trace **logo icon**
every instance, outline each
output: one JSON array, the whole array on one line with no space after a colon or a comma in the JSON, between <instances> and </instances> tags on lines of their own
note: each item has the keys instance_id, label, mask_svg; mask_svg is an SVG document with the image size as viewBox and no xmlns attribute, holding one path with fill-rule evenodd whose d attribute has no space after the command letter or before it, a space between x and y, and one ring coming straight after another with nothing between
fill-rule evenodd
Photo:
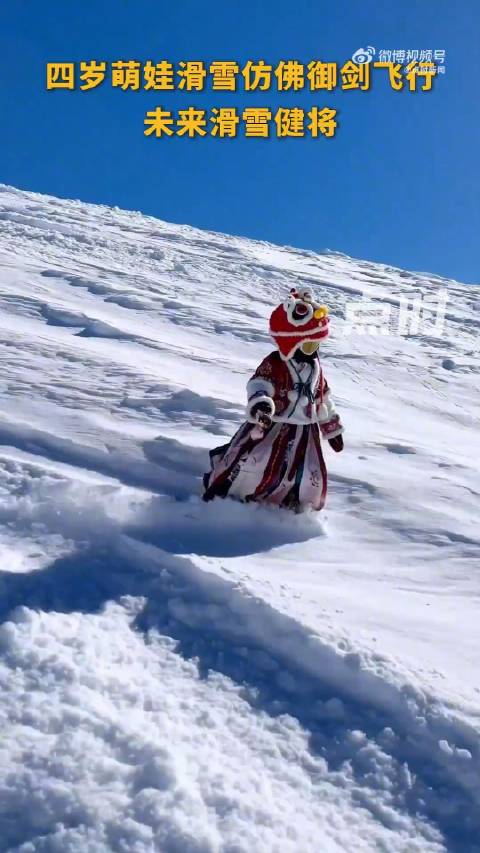
<instances>
[{"instance_id":1,"label":"logo icon","mask_svg":"<svg viewBox=\"0 0 480 853\"><path fill-rule=\"evenodd\" d=\"M361 65L371 63L372 59L376 52L374 47L369 46L366 48L360 48L355 51L352 56L352 59L355 64Z\"/></svg>"}]
</instances>

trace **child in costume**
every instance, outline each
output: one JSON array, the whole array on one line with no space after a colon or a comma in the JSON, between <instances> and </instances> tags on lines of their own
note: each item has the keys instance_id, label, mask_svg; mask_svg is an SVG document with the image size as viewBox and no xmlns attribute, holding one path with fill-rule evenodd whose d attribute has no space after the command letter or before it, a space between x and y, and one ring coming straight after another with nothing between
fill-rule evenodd
<instances>
[{"instance_id":1,"label":"child in costume","mask_svg":"<svg viewBox=\"0 0 480 853\"><path fill-rule=\"evenodd\" d=\"M210 451L211 472L204 475L204 500L229 496L244 501L263 502L293 509L298 512L308 508L319 510L324 506L327 489L327 474L320 441L325 438L336 452L343 450L342 425L335 409L317 352L321 340L327 337L329 330L328 309L315 302L311 288L294 288L285 301L274 310L270 319L270 333L278 348L263 360L247 384L247 419L228 444Z\"/></svg>"}]
</instances>

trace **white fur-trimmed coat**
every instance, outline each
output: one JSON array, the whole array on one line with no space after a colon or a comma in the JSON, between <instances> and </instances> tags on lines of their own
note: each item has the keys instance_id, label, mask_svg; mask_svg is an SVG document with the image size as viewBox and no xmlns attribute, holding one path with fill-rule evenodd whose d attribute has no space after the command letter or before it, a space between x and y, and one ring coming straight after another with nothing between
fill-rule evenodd
<instances>
[{"instance_id":1,"label":"white fur-trimmed coat","mask_svg":"<svg viewBox=\"0 0 480 853\"><path fill-rule=\"evenodd\" d=\"M323 437L330 439L342 433L343 428L338 415L318 357L311 362L303 363L282 359L278 351L274 351L263 360L247 384L247 419L251 422L255 421L252 415L252 408L256 403L263 402L270 408L270 414L274 422L282 422L299 425L318 423Z\"/></svg>"}]
</instances>

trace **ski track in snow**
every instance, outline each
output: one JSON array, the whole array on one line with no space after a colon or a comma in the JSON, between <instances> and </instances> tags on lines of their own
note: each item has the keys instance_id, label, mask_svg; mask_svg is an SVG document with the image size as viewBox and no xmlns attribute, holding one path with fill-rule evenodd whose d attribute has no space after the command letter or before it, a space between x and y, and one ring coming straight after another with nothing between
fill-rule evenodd
<instances>
[{"instance_id":1,"label":"ski track in snow","mask_svg":"<svg viewBox=\"0 0 480 853\"><path fill-rule=\"evenodd\" d=\"M2 360L0 426L0 852L127 851L173 853L277 853L480 851L480 686L478 681L480 537L477 522L479 496L478 289L325 251L317 254L171 225L145 216L0 187L0 356ZM332 337L324 346L324 367L347 429L344 454L326 453L331 485L326 514L295 517L272 509L224 502L203 505L198 497L209 448L226 440L242 421L246 379L271 346L266 331L270 309L295 282L312 285L332 311ZM397 310L401 296L420 296L441 285L449 291L446 335L398 337L343 335L347 303L364 292Z\"/></svg>"}]
</instances>

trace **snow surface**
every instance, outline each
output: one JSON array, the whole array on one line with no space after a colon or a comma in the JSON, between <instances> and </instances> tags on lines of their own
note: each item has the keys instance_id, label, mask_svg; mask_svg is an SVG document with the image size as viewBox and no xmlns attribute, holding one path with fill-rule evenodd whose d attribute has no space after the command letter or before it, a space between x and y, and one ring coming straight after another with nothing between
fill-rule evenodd
<instances>
[{"instance_id":1,"label":"snow surface","mask_svg":"<svg viewBox=\"0 0 480 853\"><path fill-rule=\"evenodd\" d=\"M0 851L47 852L276 853L480 851L480 614L478 289L454 282L329 253L317 254L167 224L138 214L2 188L0 192L1 375L0 440ZM204 505L198 497L208 449L225 441L242 421L246 379L271 347L266 322L273 305L296 283L311 285L331 310L332 335L322 348L324 368L347 430L344 454L326 453L331 485L325 513L305 516L227 501ZM347 304L365 292L396 310L399 298L432 293L442 286L449 289L445 335L376 336L344 333Z\"/></svg>"}]
</instances>

